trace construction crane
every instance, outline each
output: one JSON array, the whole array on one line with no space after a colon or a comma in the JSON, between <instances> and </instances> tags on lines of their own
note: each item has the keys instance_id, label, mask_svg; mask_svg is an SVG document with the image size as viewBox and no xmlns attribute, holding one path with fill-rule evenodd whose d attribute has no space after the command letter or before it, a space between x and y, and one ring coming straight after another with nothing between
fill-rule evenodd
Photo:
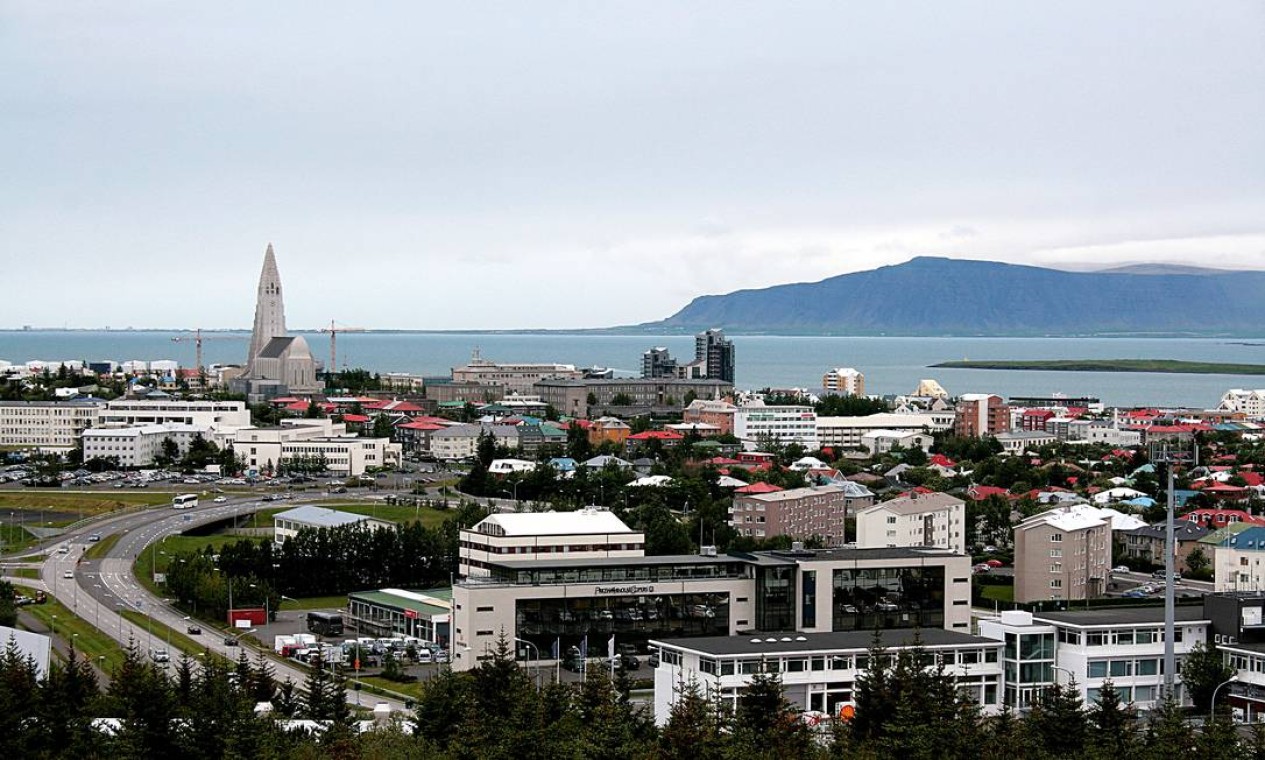
<instances>
[{"instance_id":1,"label":"construction crane","mask_svg":"<svg viewBox=\"0 0 1265 760\"><path fill-rule=\"evenodd\" d=\"M336 337L338 333L355 332L367 332L366 328L360 327L352 327L339 325L332 319L328 328L321 328L318 332L330 334L330 362L326 372L331 376L337 371L336 356Z\"/></svg>"},{"instance_id":2,"label":"construction crane","mask_svg":"<svg viewBox=\"0 0 1265 760\"><path fill-rule=\"evenodd\" d=\"M203 335L201 329L197 328L192 336L176 336L171 338L172 342L180 343L191 341L195 343L196 355L196 369L200 374L203 370L203 340L247 340L247 336L225 334L207 335Z\"/></svg>"}]
</instances>

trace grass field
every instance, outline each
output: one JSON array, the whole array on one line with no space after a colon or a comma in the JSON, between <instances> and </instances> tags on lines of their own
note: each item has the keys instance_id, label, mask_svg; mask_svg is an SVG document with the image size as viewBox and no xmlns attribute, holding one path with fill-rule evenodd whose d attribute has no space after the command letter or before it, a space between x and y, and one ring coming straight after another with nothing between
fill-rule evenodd
<instances>
[{"instance_id":1,"label":"grass field","mask_svg":"<svg viewBox=\"0 0 1265 760\"><path fill-rule=\"evenodd\" d=\"M337 609L345 607L348 603L346 594L330 596L302 598L296 599L284 599L280 606L280 610L294 610Z\"/></svg>"},{"instance_id":2,"label":"grass field","mask_svg":"<svg viewBox=\"0 0 1265 760\"><path fill-rule=\"evenodd\" d=\"M27 568L18 568L11 571L11 575L15 577L38 580L40 577L40 572L38 568Z\"/></svg>"},{"instance_id":3,"label":"grass field","mask_svg":"<svg viewBox=\"0 0 1265 760\"><path fill-rule=\"evenodd\" d=\"M112 492L108 491L92 492L63 492L51 490L0 491L0 510L37 510L60 511L90 516L129 507L165 504L170 502L171 494L161 492Z\"/></svg>"},{"instance_id":4,"label":"grass field","mask_svg":"<svg viewBox=\"0 0 1265 760\"><path fill-rule=\"evenodd\" d=\"M123 661L123 650L116 642L94 627L87 621L77 616L50 596L44 604L30 605L20 608L51 628L55 628L59 637L72 641L76 649L95 661L100 657L99 663L104 671L110 672ZM16 586L21 592L33 597L37 591L28 587Z\"/></svg>"},{"instance_id":5,"label":"grass field","mask_svg":"<svg viewBox=\"0 0 1265 760\"><path fill-rule=\"evenodd\" d=\"M359 680L368 687L363 690L366 694L372 693L372 690L380 690L386 692L388 696L402 695L416 699L422 695L423 682L419 680L407 683L399 683L375 676L363 676L357 679L349 671L347 682L347 690L349 694L353 694L353 682Z\"/></svg>"},{"instance_id":6,"label":"grass field","mask_svg":"<svg viewBox=\"0 0 1265 760\"><path fill-rule=\"evenodd\" d=\"M988 585L982 587L981 594L983 598L996 601L1009 602L1014 602L1014 585Z\"/></svg>"},{"instance_id":7,"label":"grass field","mask_svg":"<svg viewBox=\"0 0 1265 760\"><path fill-rule=\"evenodd\" d=\"M177 658L172 649L194 656L207 650L206 645L183 633L172 629L161 622L153 621L144 613L133 610L121 610L120 614L127 620L145 631L146 641L136 642L147 652L150 645L148 637L152 629L152 639L154 647L167 647L170 642L169 652L173 661ZM206 631L203 636L215 636L218 632L212 631Z\"/></svg>"},{"instance_id":8,"label":"grass field","mask_svg":"<svg viewBox=\"0 0 1265 760\"><path fill-rule=\"evenodd\" d=\"M35 537L28 531L16 524L7 523L0 523L0 541L2 553L12 553L22 551L35 543Z\"/></svg>"},{"instance_id":9,"label":"grass field","mask_svg":"<svg viewBox=\"0 0 1265 760\"><path fill-rule=\"evenodd\" d=\"M105 556L109 551L121 539L121 534L116 533L103 537L101 541L95 543L86 550L84 557L87 560L92 560L99 559Z\"/></svg>"},{"instance_id":10,"label":"grass field","mask_svg":"<svg viewBox=\"0 0 1265 760\"><path fill-rule=\"evenodd\" d=\"M341 511L359 514L399 523L419 521L426 527L435 527L440 525L448 518L452 516L452 512L424 507L398 506L370 503L327 502L318 505Z\"/></svg>"}]
</instances>

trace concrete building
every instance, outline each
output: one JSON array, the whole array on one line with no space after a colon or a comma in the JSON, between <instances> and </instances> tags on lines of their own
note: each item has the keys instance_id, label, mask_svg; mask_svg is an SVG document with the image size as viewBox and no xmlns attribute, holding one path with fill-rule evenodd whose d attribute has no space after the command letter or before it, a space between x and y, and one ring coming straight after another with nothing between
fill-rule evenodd
<instances>
[{"instance_id":1,"label":"concrete building","mask_svg":"<svg viewBox=\"0 0 1265 760\"><path fill-rule=\"evenodd\" d=\"M274 515L274 542L279 545L294 537L301 530L305 528L313 529L342 527L360 525L372 530L393 528L395 524L384 520L378 520L368 516L311 505L303 505Z\"/></svg>"},{"instance_id":2,"label":"concrete building","mask_svg":"<svg viewBox=\"0 0 1265 760\"><path fill-rule=\"evenodd\" d=\"M928 434L952 428L955 414L951 411L927 411L906 413L883 413L854 417L819 417L816 422L818 438L821 446L843 449L864 449L864 435L877 431L895 431L924 433Z\"/></svg>"},{"instance_id":3,"label":"concrete building","mask_svg":"<svg viewBox=\"0 0 1265 760\"><path fill-rule=\"evenodd\" d=\"M736 371L735 350L733 342L725 338L722 329L709 329L695 336L695 361L705 364L705 371L703 377L734 384Z\"/></svg>"},{"instance_id":4,"label":"concrete building","mask_svg":"<svg viewBox=\"0 0 1265 760\"><path fill-rule=\"evenodd\" d=\"M854 631L833 633L788 634L781 632L736 636L661 639L650 641L650 648L658 652L660 665L654 672L655 690L654 713L658 725L666 723L683 683L697 682L703 692L723 709L733 711L756 673L777 672L786 698L794 709L838 716L843 707L855 705L858 678L866 672L875 633ZM956 679L956 687L987 715L1001 710L1001 642L960 632L935 629L920 630L916 644L910 630L879 630L879 644L892 656L916 645L938 665L943 665L945 674Z\"/></svg>"},{"instance_id":5,"label":"concrete building","mask_svg":"<svg viewBox=\"0 0 1265 760\"><path fill-rule=\"evenodd\" d=\"M965 501L942 493L921 494L911 491L909 496L880 503L856 512L857 545L861 547L935 547L965 554Z\"/></svg>"},{"instance_id":6,"label":"concrete building","mask_svg":"<svg viewBox=\"0 0 1265 760\"><path fill-rule=\"evenodd\" d=\"M1162 522L1121 532L1124 542L1124 557L1162 566L1165 561L1166 527ZM1211 530L1194 522L1179 519L1175 521L1174 530L1175 541L1174 566L1178 572L1189 572L1187 559L1196 548L1201 548L1210 565L1213 561L1213 552L1202 549L1200 542Z\"/></svg>"},{"instance_id":7,"label":"concrete building","mask_svg":"<svg viewBox=\"0 0 1265 760\"><path fill-rule=\"evenodd\" d=\"M734 428L734 418L738 407L725 401L697 399L689 404L683 411L683 424L690 424L715 426L715 435L732 435Z\"/></svg>"},{"instance_id":8,"label":"concrete building","mask_svg":"<svg viewBox=\"0 0 1265 760\"><path fill-rule=\"evenodd\" d=\"M639 558L504 560L489 564L487 577L460 579L454 587L454 669L469 670L489 655L501 635L528 640L551 665L550 654L578 646L603 655L613 635L617 644L631 644L643 653L651 640L733 635L755 631L796 631L811 633L923 628L970 632L970 558L937 549L842 549L757 552L743 554L648 556Z\"/></svg>"},{"instance_id":9,"label":"concrete building","mask_svg":"<svg viewBox=\"0 0 1265 760\"><path fill-rule=\"evenodd\" d=\"M827 371L823 376L821 387L825 390L844 395L865 396L865 379L863 374L854 368L839 367Z\"/></svg>"},{"instance_id":10,"label":"concrete building","mask_svg":"<svg viewBox=\"0 0 1265 760\"><path fill-rule=\"evenodd\" d=\"M125 427L170 424L179 424L203 427L218 432L228 432L251 426L250 412L245 403L240 401L189 400L166 399L156 400L134 399L116 399L106 403L100 417L100 425Z\"/></svg>"},{"instance_id":11,"label":"concrete building","mask_svg":"<svg viewBox=\"0 0 1265 760\"><path fill-rule=\"evenodd\" d=\"M1077 600L1098 597L1105 590L1112 559L1112 518L1103 516L1102 511L1088 505L1073 504L1042 512L1023 521L1014 528L1015 552L1015 601L1026 602L1050 599L1057 600Z\"/></svg>"},{"instance_id":12,"label":"concrete building","mask_svg":"<svg viewBox=\"0 0 1265 760\"><path fill-rule=\"evenodd\" d=\"M578 417L587 417L610 413L625 415L651 413L680 413L691 393L695 399L719 399L732 393L732 382L714 379L669 379L617 378L575 380L547 379L534 383L534 392L561 414ZM590 393L595 401L589 404Z\"/></svg>"},{"instance_id":13,"label":"concrete building","mask_svg":"<svg viewBox=\"0 0 1265 760\"><path fill-rule=\"evenodd\" d=\"M539 381L549 379L578 380L583 377L583 372L570 364L546 363L507 363L495 362L482 358L477 348L467 365L452 368L451 375L453 384L495 385L503 389L503 393L534 394L534 385Z\"/></svg>"},{"instance_id":14,"label":"concrete building","mask_svg":"<svg viewBox=\"0 0 1265 760\"><path fill-rule=\"evenodd\" d=\"M1265 527L1254 526L1235 533L1227 532L1218 542L1212 545L1216 592L1256 592L1265 591Z\"/></svg>"},{"instance_id":15,"label":"concrete building","mask_svg":"<svg viewBox=\"0 0 1265 760\"><path fill-rule=\"evenodd\" d=\"M1230 389L1223 396L1218 406L1218 410L1236 413L1240 413L1251 419L1257 420L1265 419L1265 389Z\"/></svg>"},{"instance_id":16,"label":"concrete building","mask_svg":"<svg viewBox=\"0 0 1265 760\"><path fill-rule=\"evenodd\" d=\"M268 244L257 290L257 299L252 335L245 372L233 382L233 388L248 395L253 403L275 397L293 394L308 395L322 391L323 385L317 378L316 362L303 336L289 336L286 327L283 293L273 247Z\"/></svg>"},{"instance_id":17,"label":"concrete building","mask_svg":"<svg viewBox=\"0 0 1265 760\"><path fill-rule=\"evenodd\" d=\"M503 560L513 560L522 562L545 561L559 558L580 560L588 559L637 558L644 556L645 534L633 530L608 510L591 507L571 512L515 513L501 513L488 516L471 528L460 530L459 573L460 577L485 577L490 574L489 567Z\"/></svg>"},{"instance_id":18,"label":"concrete building","mask_svg":"<svg viewBox=\"0 0 1265 760\"><path fill-rule=\"evenodd\" d=\"M0 626L0 649L6 648L11 642L16 649L19 658L24 661L28 660L33 663L36 677L41 680L49 676L52 637L6 626Z\"/></svg>"},{"instance_id":19,"label":"concrete building","mask_svg":"<svg viewBox=\"0 0 1265 760\"><path fill-rule=\"evenodd\" d=\"M1103 684L1111 680L1124 702L1133 702L1141 711L1155 707L1163 686L1164 608L1146 607L1040 612L1008 611L995 618L979 620L980 635L1003 642L1004 674L1003 703L1022 712L1032 707L1044 691L1056 683L1075 686L1086 705L1096 704ZM1197 643L1208 641L1209 621L1202 606L1181 606L1176 609L1175 652L1179 663ZM1178 666L1178 702L1190 703L1181 686Z\"/></svg>"},{"instance_id":20,"label":"concrete building","mask_svg":"<svg viewBox=\"0 0 1265 760\"><path fill-rule=\"evenodd\" d=\"M261 471L276 467L284 461L323 459L329 471L350 476L362 475L367 470L398 464L400 460L401 446L387 438L364 438L348 435L345 424L333 422L327 418L315 419L286 419L281 426L263 428L253 427L240 429L234 433L229 443L248 468Z\"/></svg>"},{"instance_id":21,"label":"concrete building","mask_svg":"<svg viewBox=\"0 0 1265 760\"><path fill-rule=\"evenodd\" d=\"M170 440L175 444L179 456L185 455L194 439L200 436L211 441L210 428L201 426L179 423L166 423L122 428L101 427L84 430L82 437L84 461L100 458L115 458L122 468L143 467L151 465L163 454L163 441Z\"/></svg>"},{"instance_id":22,"label":"concrete building","mask_svg":"<svg viewBox=\"0 0 1265 760\"><path fill-rule=\"evenodd\" d=\"M924 432L878 429L863 434L861 438L861 445L871 457L889 452L897 446L907 450L918 448L928 453L934 441L933 435ZM819 432L821 428L819 419Z\"/></svg>"},{"instance_id":23,"label":"concrete building","mask_svg":"<svg viewBox=\"0 0 1265 760\"><path fill-rule=\"evenodd\" d=\"M981 437L1010 431L1010 410L1001 397L993 394L972 394L960 395L955 409L954 434L960 437Z\"/></svg>"},{"instance_id":24,"label":"concrete building","mask_svg":"<svg viewBox=\"0 0 1265 760\"><path fill-rule=\"evenodd\" d=\"M734 417L734 435L745 442L758 442L766 439L784 445L796 443L811 451L820 447L817 429L817 416L812 406L785 405L768 405L762 400L756 399L739 406Z\"/></svg>"},{"instance_id":25,"label":"concrete building","mask_svg":"<svg viewBox=\"0 0 1265 760\"><path fill-rule=\"evenodd\" d=\"M998 432L994 436L1002 446L1004 454L1013 456L1022 454L1026 451L1035 451L1041 447L1054 444L1059 440L1055 434L1043 431L1029 430Z\"/></svg>"},{"instance_id":26,"label":"concrete building","mask_svg":"<svg viewBox=\"0 0 1265 760\"><path fill-rule=\"evenodd\" d=\"M99 424L104 403L97 401L0 401L0 447L20 449L28 448L48 452L64 453L73 449L81 438L84 431Z\"/></svg>"},{"instance_id":27,"label":"concrete building","mask_svg":"<svg viewBox=\"0 0 1265 760\"><path fill-rule=\"evenodd\" d=\"M512 449L519 448L520 438L518 428L513 425L488 424L484 425L466 424L450 425L442 430L434 431L430 436L431 452L434 457L443 461L462 461L476 456L480 436L487 434L493 436L497 445Z\"/></svg>"},{"instance_id":28,"label":"concrete building","mask_svg":"<svg viewBox=\"0 0 1265 760\"><path fill-rule=\"evenodd\" d=\"M452 605L452 588L444 588L415 591L391 588L377 590L348 593L347 624L363 636L378 638L415 637L425 642L437 644L445 649L449 648Z\"/></svg>"},{"instance_id":29,"label":"concrete building","mask_svg":"<svg viewBox=\"0 0 1265 760\"><path fill-rule=\"evenodd\" d=\"M847 516L867 507L873 503L873 494L862 486L849 481L843 484L819 486L762 493L735 494L730 512L729 521L739 534L759 538L770 538L776 536L789 536L797 540L818 538L831 547L844 545L847 541L844 521Z\"/></svg>"}]
</instances>

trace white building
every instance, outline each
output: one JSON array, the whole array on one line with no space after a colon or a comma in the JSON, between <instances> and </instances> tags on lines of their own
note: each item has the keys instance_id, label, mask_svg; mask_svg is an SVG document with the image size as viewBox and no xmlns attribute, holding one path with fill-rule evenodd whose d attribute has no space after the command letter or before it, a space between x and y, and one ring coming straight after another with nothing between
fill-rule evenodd
<instances>
[{"instance_id":1,"label":"white building","mask_svg":"<svg viewBox=\"0 0 1265 760\"><path fill-rule=\"evenodd\" d=\"M868 433L876 431L899 431L929 433L951 429L954 421L954 410L918 412L910 413L883 413L854 417L817 417L817 433L821 446L842 448L859 449L864 447L863 438Z\"/></svg>"},{"instance_id":2,"label":"white building","mask_svg":"<svg viewBox=\"0 0 1265 760\"><path fill-rule=\"evenodd\" d=\"M1141 711L1155 707L1163 685L1164 607L1137 607L1031 613L1020 611L1003 612L999 617L979 621L980 634L1004 643L1005 676L1003 702L1022 711L1032 706L1041 692L1057 682L1065 686L1074 683L1086 705L1097 703L1103 684L1110 680L1125 702L1133 702ZM1198 642L1207 642L1210 624L1201 605L1177 607L1174 646L1178 664L1178 698L1184 703L1190 703L1180 686L1180 662Z\"/></svg>"},{"instance_id":3,"label":"white building","mask_svg":"<svg viewBox=\"0 0 1265 760\"><path fill-rule=\"evenodd\" d=\"M44 635L30 632L6 626L0 626L0 649L7 647L11 641L15 645L19 657L24 660L30 659L34 664L36 677L40 679L46 678L49 674L49 669L51 649L51 637Z\"/></svg>"},{"instance_id":4,"label":"white building","mask_svg":"<svg viewBox=\"0 0 1265 760\"><path fill-rule=\"evenodd\" d=\"M593 559L644 557L645 534L633 530L609 510L591 507L572 512L506 513L490 515L471 528L460 530L459 571L461 577L488 576L488 565L502 560Z\"/></svg>"},{"instance_id":5,"label":"white building","mask_svg":"<svg viewBox=\"0 0 1265 760\"><path fill-rule=\"evenodd\" d=\"M180 424L200 426L218 432L230 432L251 426L250 412L245 403L240 401L186 400L167 399L153 400L118 399L107 402L99 424L124 427L164 424Z\"/></svg>"},{"instance_id":6,"label":"white building","mask_svg":"<svg viewBox=\"0 0 1265 760\"><path fill-rule=\"evenodd\" d=\"M797 443L809 450L815 450L820 447L817 430L817 416L812 406L793 405L781 406L770 406L758 399L740 405L734 415L734 435L744 441L753 442L767 438L783 445Z\"/></svg>"},{"instance_id":7,"label":"white building","mask_svg":"<svg viewBox=\"0 0 1265 760\"><path fill-rule=\"evenodd\" d=\"M907 450L917 448L929 453L934 440L932 435L924 432L881 429L868 432L861 436L861 445L871 457L891 451L894 446L899 446Z\"/></svg>"},{"instance_id":8,"label":"white building","mask_svg":"<svg viewBox=\"0 0 1265 760\"><path fill-rule=\"evenodd\" d=\"M921 494L912 491L910 496L876 504L856 514L857 546L862 547L916 547L923 546L947 549L959 553L965 553L965 502L943 493Z\"/></svg>"},{"instance_id":9,"label":"white building","mask_svg":"<svg viewBox=\"0 0 1265 760\"><path fill-rule=\"evenodd\" d=\"M285 461L323 459L328 470L344 475L357 476L370 469L399 464L402 447L386 438L363 438L347 434L345 425L324 418L312 419L295 418L283 420L281 426L264 428L249 427L235 431L229 442L237 455L242 458L248 468L259 470L275 468Z\"/></svg>"},{"instance_id":10,"label":"white building","mask_svg":"<svg viewBox=\"0 0 1265 760\"><path fill-rule=\"evenodd\" d=\"M354 525L362 525L371 530L394 527L393 523L363 515L310 505L305 505L274 514L274 542L279 545L296 535L302 528L333 528Z\"/></svg>"},{"instance_id":11,"label":"white building","mask_svg":"<svg viewBox=\"0 0 1265 760\"><path fill-rule=\"evenodd\" d=\"M542 363L502 363L483 359L476 349L469 363L465 366L452 368L451 375L453 383L474 383L484 385L497 385L503 387L506 394L515 393L529 396L534 393L534 383L546 379L566 379L577 380L583 378L583 372L570 364Z\"/></svg>"},{"instance_id":12,"label":"white building","mask_svg":"<svg viewBox=\"0 0 1265 760\"><path fill-rule=\"evenodd\" d=\"M1265 389L1230 389L1223 396L1218 407L1218 410L1241 413L1252 419L1260 419L1265 418Z\"/></svg>"},{"instance_id":13,"label":"white building","mask_svg":"<svg viewBox=\"0 0 1265 760\"><path fill-rule=\"evenodd\" d=\"M488 468L489 474L506 475L514 473L525 473L530 472L535 469L536 463L532 461L519 459L498 459L492 461Z\"/></svg>"},{"instance_id":14,"label":"white building","mask_svg":"<svg viewBox=\"0 0 1265 760\"><path fill-rule=\"evenodd\" d=\"M1014 456L1022 454L1026 451L1034 451L1043 446L1052 445L1058 441L1058 437L1053 433L1042 431L1013 430L997 433L994 438L1002 445L1003 454Z\"/></svg>"},{"instance_id":15,"label":"white building","mask_svg":"<svg viewBox=\"0 0 1265 760\"><path fill-rule=\"evenodd\" d=\"M654 670L656 724L665 724L683 683L696 682L706 695L731 711L757 672L777 672L787 701L796 709L837 716L844 706L854 706L858 678L867 671L874 633L853 631L828 633L759 633L719 637L655 639L649 645L659 653L660 666ZM924 629L918 632L920 648L938 665L943 664L945 675L956 678L956 686L988 715L1000 711L1002 671L1000 660L1002 644L993 639L940 629ZM892 657L915 644L912 630L880 630L880 644Z\"/></svg>"},{"instance_id":16,"label":"white building","mask_svg":"<svg viewBox=\"0 0 1265 760\"><path fill-rule=\"evenodd\" d=\"M487 425L461 424L450 426L442 430L434 431L431 436L431 453L438 459L445 461L459 461L476 457L479 437L486 433L494 436L497 445L512 449L519 448L519 434L516 426L491 424Z\"/></svg>"},{"instance_id":17,"label":"white building","mask_svg":"<svg viewBox=\"0 0 1265 760\"><path fill-rule=\"evenodd\" d=\"M163 442L169 439L175 443L179 457L186 454L193 440L200 435L210 441L210 428L202 426L179 423L166 423L117 428L113 427L101 427L85 430L82 436L83 448L83 457L85 461L97 458L116 458L123 468L142 467L153 464L163 450Z\"/></svg>"},{"instance_id":18,"label":"white building","mask_svg":"<svg viewBox=\"0 0 1265 760\"><path fill-rule=\"evenodd\" d=\"M19 401L0 401L0 447L15 448L34 448L42 451L65 452L74 448L85 430L100 424L100 417L104 404L96 401L33 402Z\"/></svg>"},{"instance_id":19,"label":"white building","mask_svg":"<svg viewBox=\"0 0 1265 760\"><path fill-rule=\"evenodd\" d=\"M865 396L865 379L863 374L854 368L839 367L831 369L823 375L822 386L824 390L837 392L842 395Z\"/></svg>"}]
</instances>

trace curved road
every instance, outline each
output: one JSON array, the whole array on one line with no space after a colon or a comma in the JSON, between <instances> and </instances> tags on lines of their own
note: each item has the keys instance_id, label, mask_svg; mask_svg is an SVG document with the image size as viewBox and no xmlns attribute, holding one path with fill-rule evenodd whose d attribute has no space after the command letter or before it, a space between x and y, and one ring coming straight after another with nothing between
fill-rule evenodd
<instances>
[{"instance_id":1,"label":"curved road","mask_svg":"<svg viewBox=\"0 0 1265 760\"><path fill-rule=\"evenodd\" d=\"M40 547L50 553L41 568L41 578L47 591L82 618L122 644L134 641L143 652L164 643L161 639L154 641L145 626L133 624L117 613L124 609L134 609L177 631L184 632L188 618L177 609L141 586L132 573L132 564L140 552L156 550L155 544L167 537L200 525L254 512L263 506L254 498L232 497L226 503L201 506L192 510L175 511L168 507L158 507L105 518L79 526ZM236 659L239 648L224 646L224 635L216 628L204 627L204 634L195 638L208 649L231 659ZM95 533L104 538L119 533L120 538L99 561L84 559L84 554L93 544L86 539ZM307 672L288 661L272 657L276 680L283 681L288 677L301 686L307 678ZM372 695L377 702L385 702L394 711L405 711L405 705L400 701ZM355 692L348 692L348 701L354 704L357 696ZM289 503L317 500L312 497Z\"/></svg>"}]
</instances>

